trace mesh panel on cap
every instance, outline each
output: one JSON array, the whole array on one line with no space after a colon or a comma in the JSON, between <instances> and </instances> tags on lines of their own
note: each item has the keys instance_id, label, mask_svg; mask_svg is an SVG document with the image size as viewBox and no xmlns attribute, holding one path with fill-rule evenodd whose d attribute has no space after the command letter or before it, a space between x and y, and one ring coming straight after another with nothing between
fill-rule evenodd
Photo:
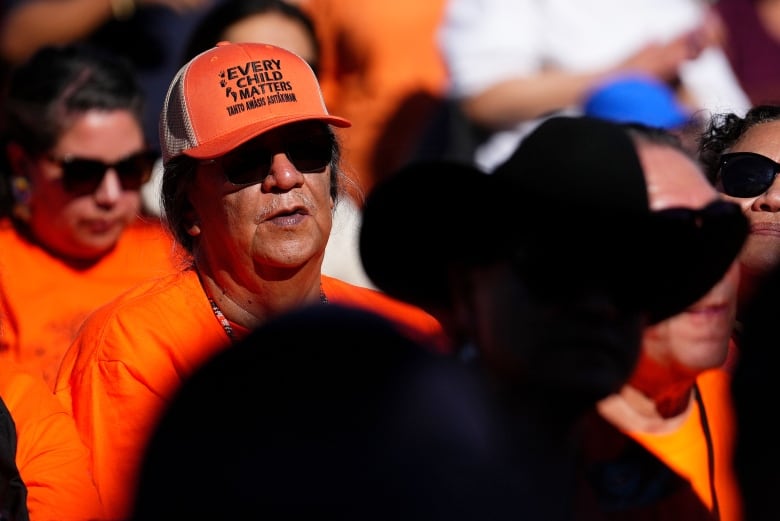
<instances>
[{"instance_id":1,"label":"mesh panel on cap","mask_svg":"<svg viewBox=\"0 0 780 521\"><path fill-rule=\"evenodd\" d=\"M178 72L169 89L162 109L159 130L163 163L167 163L169 159L183 153L181 152L197 145L197 139L189 118L189 113L187 109L184 82L184 80L191 64L187 64Z\"/></svg>"}]
</instances>

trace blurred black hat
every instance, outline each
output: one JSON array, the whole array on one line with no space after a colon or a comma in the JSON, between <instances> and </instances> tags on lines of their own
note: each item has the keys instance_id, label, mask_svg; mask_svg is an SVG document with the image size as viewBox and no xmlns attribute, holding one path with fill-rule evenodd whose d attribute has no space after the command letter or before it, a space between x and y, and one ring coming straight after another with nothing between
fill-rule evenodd
<instances>
[{"instance_id":1,"label":"blurred black hat","mask_svg":"<svg viewBox=\"0 0 780 521\"><path fill-rule=\"evenodd\" d=\"M458 263L477 263L491 260L508 252L502 233L509 223L499 221L498 210L504 211L504 204L497 200L502 194L495 187L495 180L472 166L452 161L434 161L412 163L396 172L390 179L376 185L365 202L359 242L361 259L367 274L375 285L394 297L426 307L446 307L449 303L448 267Z\"/></svg>"},{"instance_id":2,"label":"blurred black hat","mask_svg":"<svg viewBox=\"0 0 780 521\"><path fill-rule=\"evenodd\" d=\"M634 142L623 126L591 117L554 117L545 121L523 140L512 156L489 176L470 166L443 161L410 164L374 188L365 203L359 248L366 273L379 288L396 297L421 305L448 304L447 269L458 263L472 264L512 255L528 282L553 298L587 285L610 289L628 307L648 312L652 322L677 314L701 297L723 276L736 257L746 237L747 223L737 205L720 201L701 209L672 209L651 213L644 175Z\"/></svg>"}]
</instances>

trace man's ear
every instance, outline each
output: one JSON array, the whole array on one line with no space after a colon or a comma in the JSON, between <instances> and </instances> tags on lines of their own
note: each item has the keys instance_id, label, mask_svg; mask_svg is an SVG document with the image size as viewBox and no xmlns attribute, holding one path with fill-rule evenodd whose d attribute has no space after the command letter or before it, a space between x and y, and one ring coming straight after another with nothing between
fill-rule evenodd
<instances>
[{"instance_id":1,"label":"man's ear","mask_svg":"<svg viewBox=\"0 0 780 521\"><path fill-rule=\"evenodd\" d=\"M184 223L186 231L190 236L194 237L200 235L201 231L200 226L200 222L196 212L192 209L185 212Z\"/></svg>"}]
</instances>

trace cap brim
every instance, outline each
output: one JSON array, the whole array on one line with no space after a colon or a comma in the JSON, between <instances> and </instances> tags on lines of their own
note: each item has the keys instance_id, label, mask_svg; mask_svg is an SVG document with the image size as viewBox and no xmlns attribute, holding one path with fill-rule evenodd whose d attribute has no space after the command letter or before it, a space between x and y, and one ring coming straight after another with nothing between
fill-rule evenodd
<instances>
[{"instance_id":1,"label":"cap brim","mask_svg":"<svg viewBox=\"0 0 780 521\"><path fill-rule=\"evenodd\" d=\"M737 206L730 203L722 203L733 207L731 211L717 217L692 234L681 230L675 223L654 222L652 234L656 236L653 242L664 245L649 254L648 262L651 276L647 278L646 295L652 322L658 322L684 311L702 297L722 278L737 259L748 233L749 227L746 219Z\"/></svg>"}]
</instances>

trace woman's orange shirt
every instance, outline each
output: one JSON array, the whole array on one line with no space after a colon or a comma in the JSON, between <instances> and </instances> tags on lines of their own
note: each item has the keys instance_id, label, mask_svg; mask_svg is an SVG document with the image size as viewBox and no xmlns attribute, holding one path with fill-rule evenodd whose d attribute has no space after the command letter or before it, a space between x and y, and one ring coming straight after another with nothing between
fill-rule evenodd
<instances>
[{"instance_id":1,"label":"woman's orange shirt","mask_svg":"<svg viewBox=\"0 0 780 521\"><path fill-rule=\"evenodd\" d=\"M0 362L11 359L30 370L41 374L52 390L61 359L87 315L95 309L141 281L161 276L175 270L174 242L156 218L148 220L137 220L126 229L113 250L93 264L86 266L75 266L60 259L19 233L8 219L0 220Z\"/></svg>"}]
</instances>

